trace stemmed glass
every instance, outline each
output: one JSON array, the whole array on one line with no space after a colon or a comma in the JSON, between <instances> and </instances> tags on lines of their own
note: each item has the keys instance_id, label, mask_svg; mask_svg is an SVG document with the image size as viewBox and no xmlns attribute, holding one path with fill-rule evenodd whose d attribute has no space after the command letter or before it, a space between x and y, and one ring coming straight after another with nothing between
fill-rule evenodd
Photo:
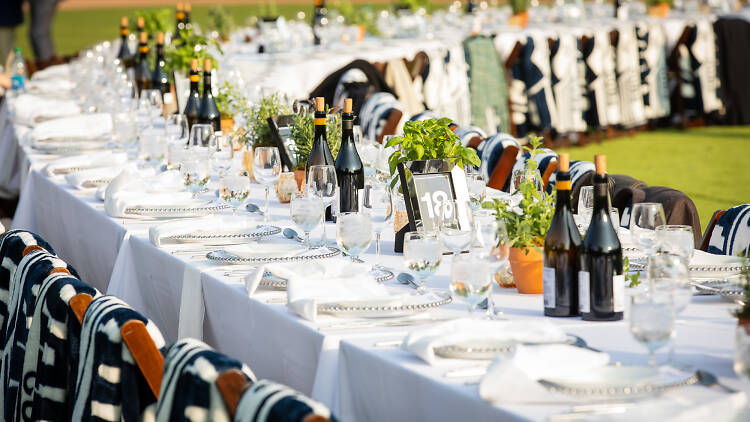
<instances>
[{"instance_id":1,"label":"stemmed glass","mask_svg":"<svg viewBox=\"0 0 750 422\"><path fill-rule=\"evenodd\" d=\"M656 246L656 228L667 223L662 205L658 203L637 203L633 205L630 227L631 235L634 241L647 257L654 253Z\"/></svg>"},{"instance_id":2,"label":"stemmed glass","mask_svg":"<svg viewBox=\"0 0 750 422\"><path fill-rule=\"evenodd\" d=\"M165 128L166 135L170 142L177 142L182 141L183 145L186 145L189 137L189 127L186 116L183 114L171 114L167 116Z\"/></svg>"},{"instance_id":3,"label":"stemmed glass","mask_svg":"<svg viewBox=\"0 0 750 422\"><path fill-rule=\"evenodd\" d=\"M307 189L312 195L321 199L326 207L331 206L337 198L338 189L335 167L330 165L314 165L309 168L307 177L308 183ZM327 239L325 221L323 224L322 245L326 247Z\"/></svg>"},{"instance_id":4,"label":"stemmed glass","mask_svg":"<svg viewBox=\"0 0 750 422\"><path fill-rule=\"evenodd\" d=\"M304 245L309 249L311 248L309 239L311 231L315 229L320 222L324 214L324 206L322 201L318 198L306 195L304 192L295 192L292 196L290 203L290 214L293 221L298 228L304 232L305 236L304 241Z\"/></svg>"},{"instance_id":5,"label":"stemmed glass","mask_svg":"<svg viewBox=\"0 0 750 422\"><path fill-rule=\"evenodd\" d=\"M461 297L468 303L470 316L474 317L474 313L476 306L491 292L491 279L489 274L487 261L481 257L473 254L455 256L452 261L451 274L450 289L453 294Z\"/></svg>"},{"instance_id":6,"label":"stemmed glass","mask_svg":"<svg viewBox=\"0 0 750 422\"><path fill-rule=\"evenodd\" d=\"M674 308L671 295L651 289L644 292L631 296L630 321L630 332L637 341L645 345L649 354L648 364L652 367L656 366L655 351L667 344L673 336L675 317Z\"/></svg>"},{"instance_id":7,"label":"stemmed glass","mask_svg":"<svg viewBox=\"0 0 750 422\"><path fill-rule=\"evenodd\" d=\"M486 184L479 172L475 171L473 167L469 167L469 169L466 173L467 186L468 188L471 210L476 210L480 208L482 202L485 198Z\"/></svg>"},{"instance_id":8,"label":"stemmed glass","mask_svg":"<svg viewBox=\"0 0 750 422\"><path fill-rule=\"evenodd\" d=\"M477 243L481 249L489 268L489 277L490 283L494 276L507 262L510 248L509 239L504 221L497 220L494 211L481 209L474 212L475 237ZM495 318L492 291L490 290L488 296L487 318L491 319Z\"/></svg>"},{"instance_id":9,"label":"stemmed glass","mask_svg":"<svg viewBox=\"0 0 750 422\"><path fill-rule=\"evenodd\" d=\"M281 173L281 162L278 149L277 147L259 147L255 149L253 173L257 181L265 186L265 197L264 222L270 222L270 206L269 199L270 189L278 180Z\"/></svg>"},{"instance_id":10,"label":"stemmed glass","mask_svg":"<svg viewBox=\"0 0 750 422\"><path fill-rule=\"evenodd\" d=\"M439 236L442 243L445 248L453 253L454 257L470 247L473 239L472 226L472 211L465 202L457 200L447 200L440 204L438 213L439 225ZM465 214L464 215L470 224L461 224L461 214Z\"/></svg>"},{"instance_id":11,"label":"stemmed glass","mask_svg":"<svg viewBox=\"0 0 750 422\"><path fill-rule=\"evenodd\" d=\"M590 224L591 217L593 212L593 201L594 203L593 194L593 186L584 186L580 189L577 208L577 213L580 219L581 224L586 227Z\"/></svg>"},{"instance_id":12,"label":"stemmed glass","mask_svg":"<svg viewBox=\"0 0 750 422\"><path fill-rule=\"evenodd\" d=\"M537 191L543 191L543 185L542 178L538 170L533 170L526 168L518 169L512 171L511 181L510 186L510 194L517 194L520 185L525 181L531 181L534 185Z\"/></svg>"},{"instance_id":13,"label":"stemmed glass","mask_svg":"<svg viewBox=\"0 0 750 422\"><path fill-rule=\"evenodd\" d=\"M368 214L358 212L345 212L337 215L336 228L336 238L337 244L340 249L351 257L352 262L357 262L360 254L370 246L372 238L372 223Z\"/></svg>"},{"instance_id":14,"label":"stemmed glass","mask_svg":"<svg viewBox=\"0 0 750 422\"><path fill-rule=\"evenodd\" d=\"M376 245L376 261L380 262L380 242L382 230L391 221L393 214L392 200L390 187L384 183L368 184L364 188L363 208L369 213L375 233Z\"/></svg>"},{"instance_id":15,"label":"stemmed glass","mask_svg":"<svg viewBox=\"0 0 750 422\"><path fill-rule=\"evenodd\" d=\"M220 178L219 194L221 199L233 207L233 214L236 214L237 210L246 200L249 195L250 189L250 178L246 175L226 175Z\"/></svg>"},{"instance_id":16,"label":"stemmed glass","mask_svg":"<svg viewBox=\"0 0 750 422\"><path fill-rule=\"evenodd\" d=\"M216 173L221 177L231 168L233 157L233 149L231 139L228 135L214 135L209 142L209 154L212 171Z\"/></svg>"},{"instance_id":17,"label":"stemmed glass","mask_svg":"<svg viewBox=\"0 0 750 422\"><path fill-rule=\"evenodd\" d=\"M694 251L694 239L692 227L687 225L663 225L656 228L656 250L684 256L689 260L692 256Z\"/></svg>"},{"instance_id":18,"label":"stemmed glass","mask_svg":"<svg viewBox=\"0 0 750 422\"><path fill-rule=\"evenodd\" d=\"M416 292L423 294L426 292L426 281L438 268L442 260L442 248L436 233L422 232L416 232L409 232L405 234L403 252L405 263L408 268L416 273L420 280L420 285Z\"/></svg>"},{"instance_id":19,"label":"stemmed glass","mask_svg":"<svg viewBox=\"0 0 750 422\"><path fill-rule=\"evenodd\" d=\"M693 295L689 272L688 260L687 256L667 253L659 253L647 258L648 270L649 287L655 291L671 295L674 314L678 315L686 308L691 301ZM669 361L673 361L674 349L674 342L671 341L669 351ZM676 335L676 329L673 333L673 339Z\"/></svg>"},{"instance_id":20,"label":"stemmed glass","mask_svg":"<svg viewBox=\"0 0 750 422\"><path fill-rule=\"evenodd\" d=\"M194 124L190 130L190 134L189 138L188 145L192 147L208 147L214 134L213 126L209 124Z\"/></svg>"}]
</instances>

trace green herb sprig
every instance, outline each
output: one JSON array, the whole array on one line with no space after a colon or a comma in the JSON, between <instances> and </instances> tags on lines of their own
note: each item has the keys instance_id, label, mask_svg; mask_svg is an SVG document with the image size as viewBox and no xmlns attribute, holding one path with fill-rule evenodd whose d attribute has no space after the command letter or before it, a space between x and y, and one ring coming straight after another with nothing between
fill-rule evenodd
<instances>
[{"instance_id":1,"label":"green herb sprig","mask_svg":"<svg viewBox=\"0 0 750 422\"><path fill-rule=\"evenodd\" d=\"M254 147L269 146L275 146L267 121L268 117L291 114L291 107L284 102L278 92L264 97L261 99L258 104L246 111L245 119L249 135L247 139Z\"/></svg>"},{"instance_id":2,"label":"green herb sprig","mask_svg":"<svg viewBox=\"0 0 750 422\"><path fill-rule=\"evenodd\" d=\"M229 11L225 8L221 6L217 6L209 8L208 13L209 20L208 25L209 30L215 31L222 41L227 41L235 27L233 19Z\"/></svg>"},{"instance_id":3,"label":"green herb sprig","mask_svg":"<svg viewBox=\"0 0 750 422\"><path fill-rule=\"evenodd\" d=\"M207 58L211 60L213 68L216 68L218 63L214 56L208 52L209 48L216 49L219 53L223 53L220 46L216 41L210 39L206 36L195 34L192 28L180 30L181 38L179 43L170 45L165 52L165 59L166 61L165 68L169 75L173 72L186 72L190 70L191 60L198 59L201 64Z\"/></svg>"},{"instance_id":4,"label":"green herb sprig","mask_svg":"<svg viewBox=\"0 0 750 422\"><path fill-rule=\"evenodd\" d=\"M294 149L292 152L295 157L297 170L303 170L310 155L312 149L314 137L314 122L312 113L308 113L303 115L296 115L293 120L291 127L290 137L294 142ZM326 138L334 160L337 158L341 143L341 115L337 113L335 114L328 114L331 109L327 109L326 112L328 116L326 124Z\"/></svg>"},{"instance_id":5,"label":"green herb sprig","mask_svg":"<svg viewBox=\"0 0 750 422\"><path fill-rule=\"evenodd\" d=\"M251 112L246 99L235 86L226 81L219 87L218 94L214 97L222 119L227 119L234 118L235 115L246 115Z\"/></svg>"}]
</instances>

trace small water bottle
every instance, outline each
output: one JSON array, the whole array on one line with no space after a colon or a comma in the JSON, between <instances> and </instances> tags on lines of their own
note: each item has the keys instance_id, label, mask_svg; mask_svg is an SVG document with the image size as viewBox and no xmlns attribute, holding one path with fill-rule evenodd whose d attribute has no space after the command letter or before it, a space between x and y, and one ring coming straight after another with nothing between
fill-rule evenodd
<instances>
[{"instance_id":1,"label":"small water bottle","mask_svg":"<svg viewBox=\"0 0 750 422\"><path fill-rule=\"evenodd\" d=\"M16 47L14 51L13 59L11 63L10 69L11 75L11 90L15 92L20 92L24 91L26 79L26 67L25 62L22 56L20 48Z\"/></svg>"}]
</instances>

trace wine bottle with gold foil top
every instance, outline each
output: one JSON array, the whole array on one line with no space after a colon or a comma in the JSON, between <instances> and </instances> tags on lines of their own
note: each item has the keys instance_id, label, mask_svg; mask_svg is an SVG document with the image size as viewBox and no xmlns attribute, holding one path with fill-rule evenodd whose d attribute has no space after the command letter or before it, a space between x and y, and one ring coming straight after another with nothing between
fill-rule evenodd
<instances>
[{"instance_id":1,"label":"wine bottle with gold foil top","mask_svg":"<svg viewBox=\"0 0 750 422\"><path fill-rule=\"evenodd\" d=\"M200 75L198 68L198 60L194 58L191 62L191 68L189 74L190 90L183 113L186 117L190 129L196 123L198 123L201 98L199 93Z\"/></svg>"},{"instance_id":2,"label":"wine bottle with gold foil top","mask_svg":"<svg viewBox=\"0 0 750 422\"><path fill-rule=\"evenodd\" d=\"M312 22L312 27L314 38L314 45L320 45L321 40L318 34L320 27L327 25L327 10L325 6L324 0L314 0L314 8Z\"/></svg>"},{"instance_id":3,"label":"wine bottle with gold foil top","mask_svg":"<svg viewBox=\"0 0 750 422\"><path fill-rule=\"evenodd\" d=\"M185 24L184 19L185 21L184 7L183 3L177 3L176 8L176 19L174 35L173 34L172 41L173 45L179 45L182 41L182 37L181 30L185 29Z\"/></svg>"},{"instance_id":4,"label":"wine bottle with gold foil top","mask_svg":"<svg viewBox=\"0 0 750 422\"><path fill-rule=\"evenodd\" d=\"M130 50L128 43L129 32L128 23L128 19L126 16L122 16L120 24L120 30L121 42L117 57L120 61L124 68L128 69L133 67L133 54Z\"/></svg>"},{"instance_id":5,"label":"wine bottle with gold foil top","mask_svg":"<svg viewBox=\"0 0 750 422\"><path fill-rule=\"evenodd\" d=\"M159 89L163 96L170 93L170 84L168 75L165 69L164 46L164 41L165 37L163 32L159 32L157 36L157 40L154 65L154 68L151 75L151 85L153 89Z\"/></svg>"},{"instance_id":6,"label":"wine bottle with gold foil top","mask_svg":"<svg viewBox=\"0 0 750 422\"><path fill-rule=\"evenodd\" d=\"M614 321L622 319L625 304L622 248L615 228L610 218L610 205L609 190L606 172L606 157L602 155L595 155L595 162L596 171L593 180L593 191L594 201L592 217L584 239L580 263L581 267L579 274L579 307L581 315L584 320L597 321Z\"/></svg>"},{"instance_id":7,"label":"wine bottle with gold foil top","mask_svg":"<svg viewBox=\"0 0 750 422\"><path fill-rule=\"evenodd\" d=\"M141 31L139 35L140 39L138 50L138 60L135 69L135 80L139 96L143 89L150 89L151 85L151 71L148 64L148 55L149 49L147 41L148 41L148 34Z\"/></svg>"},{"instance_id":8,"label":"wine bottle with gold foil top","mask_svg":"<svg viewBox=\"0 0 750 422\"><path fill-rule=\"evenodd\" d=\"M211 72L212 68L211 60L207 58L204 59L203 82L203 94L200 102L198 122L204 124L211 124L215 132L220 131L220 114L213 95L212 90Z\"/></svg>"},{"instance_id":9,"label":"wine bottle with gold foil top","mask_svg":"<svg viewBox=\"0 0 750 422\"><path fill-rule=\"evenodd\" d=\"M137 28L135 33L136 37L135 42L136 40L137 45L133 60L134 60L134 68L139 66L141 57L138 49L140 45L140 34L144 32L145 21L143 17L137 17Z\"/></svg>"},{"instance_id":10,"label":"wine bottle with gold foil top","mask_svg":"<svg viewBox=\"0 0 750 422\"><path fill-rule=\"evenodd\" d=\"M190 20L191 7L191 3L185 3L184 6L184 21L183 19L185 29L192 29L192 24Z\"/></svg>"},{"instance_id":11,"label":"wine bottle with gold foil top","mask_svg":"<svg viewBox=\"0 0 750 422\"><path fill-rule=\"evenodd\" d=\"M339 205L339 212L355 212L359 211L359 197L360 193L364 188L364 169L354 141L353 126L354 116L352 112L352 99L346 98L344 101L344 110L342 114L342 132L341 145L335 163L340 202Z\"/></svg>"},{"instance_id":12,"label":"wine bottle with gold foil top","mask_svg":"<svg viewBox=\"0 0 750 422\"><path fill-rule=\"evenodd\" d=\"M575 316L579 314L578 303L578 284L579 256L582 240L571 211L571 177L569 171L569 154L561 153L558 158L559 165L556 177L556 203L555 212L544 242L543 271L544 315L559 317Z\"/></svg>"},{"instance_id":13,"label":"wine bottle with gold foil top","mask_svg":"<svg viewBox=\"0 0 750 422\"><path fill-rule=\"evenodd\" d=\"M335 162L330 149L327 139L327 131L326 126L327 120L325 108L325 102L324 97L316 97L315 101L316 109L314 115L314 134L312 146L306 165L305 170L306 181L309 180L308 175L310 167L316 165L329 165L334 166ZM330 205L326 209L326 221L332 221L333 219Z\"/></svg>"}]
</instances>

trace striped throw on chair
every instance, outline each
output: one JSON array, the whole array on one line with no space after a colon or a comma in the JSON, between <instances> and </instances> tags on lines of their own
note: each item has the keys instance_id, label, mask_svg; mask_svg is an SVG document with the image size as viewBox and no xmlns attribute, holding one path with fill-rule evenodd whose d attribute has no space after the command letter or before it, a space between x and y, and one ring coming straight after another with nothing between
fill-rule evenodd
<instances>
[{"instance_id":1,"label":"striped throw on chair","mask_svg":"<svg viewBox=\"0 0 750 422\"><path fill-rule=\"evenodd\" d=\"M290 388L269 380L261 380L251 386L243 395L238 406L234 422L303 422L307 416L312 414L321 416L332 421L336 421L327 407L321 403L317 402Z\"/></svg>"},{"instance_id":2,"label":"striped throw on chair","mask_svg":"<svg viewBox=\"0 0 750 422\"><path fill-rule=\"evenodd\" d=\"M743 204L728 209L718 220L710 236L710 240L708 248L708 252L714 254L731 255L746 254L750 253L750 204Z\"/></svg>"}]
</instances>

